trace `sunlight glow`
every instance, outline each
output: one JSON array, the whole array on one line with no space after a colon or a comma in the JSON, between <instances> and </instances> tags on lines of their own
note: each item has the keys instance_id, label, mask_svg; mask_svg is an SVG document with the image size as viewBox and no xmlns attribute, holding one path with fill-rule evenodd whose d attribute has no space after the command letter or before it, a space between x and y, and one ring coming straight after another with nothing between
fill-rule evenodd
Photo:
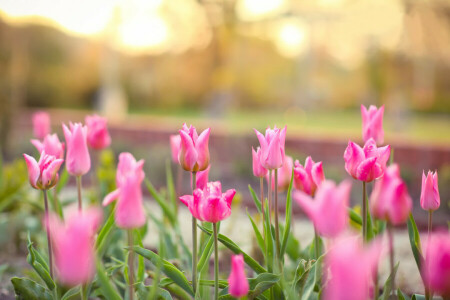
<instances>
[{"instance_id":1,"label":"sunlight glow","mask_svg":"<svg viewBox=\"0 0 450 300\"><path fill-rule=\"evenodd\" d=\"M237 10L238 15L242 19L251 21L258 20L263 18L270 17L280 12L286 5L286 0L241 0L237 2Z\"/></svg>"},{"instance_id":2,"label":"sunlight glow","mask_svg":"<svg viewBox=\"0 0 450 300\"><path fill-rule=\"evenodd\" d=\"M303 53L306 48L307 44L307 35L306 26L297 20L291 19L287 19L280 24L277 31L276 41L276 45L279 52L283 55L287 57L295 57Z\"/></svg>"}]
</instances>

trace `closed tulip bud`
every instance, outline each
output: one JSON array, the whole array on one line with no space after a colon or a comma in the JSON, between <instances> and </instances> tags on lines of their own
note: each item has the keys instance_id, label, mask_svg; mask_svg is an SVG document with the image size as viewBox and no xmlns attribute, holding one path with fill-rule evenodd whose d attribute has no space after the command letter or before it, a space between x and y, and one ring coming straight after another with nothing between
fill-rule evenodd
<instances>
[{"instance_id":1,"label":"closed tulip bud","mask_svg":"<svg viewBox=\"0 0 450 300\"><path fill-rule=\"evenodd\" d=\"M433 211L439 208L440 204L440 198L438 186L438 177L437 172L433 172L429 171L426 177L423 171L422 180L422 186L420 200L421 207L425 210L429 210Z\"/></svg>"},{"instance_id":2,"label":"closed tulip bud","mask_svg":"<svg viewBox=\"0 0 450 300\"><path fill-rule=\"evenodd\" d=\"M437 293L447 300L450 296L450 234L447 232L439 232L429 236L424 248L425 250L424 260L421 265L422 274L424 274L425 285L433 292Z\"/></svg>"},{"instance_id":3,"label":"closed tulip bud","mask_svg":"<svg viewBox=\"0 0 450 300\"><path fill-rule=\"evenodd\" d=\"M27 166L29 178L30 183L33 188L42 190L51 188L55 186L58 181L59 177L57 173L60 167L64 160L55 158L54 156L48 155L42 150L40 158L38 163L33 157L26 154L24 156Z\"/></svg>"},{"instance_id":4,"label":"closed tulip bud","mask_svg":"<svg viewBox=\"0 0 450 300\"><path fill-rule=\"evenodd\" d=\"M209 165L209 160L210 158L208 145L210 132L210 128L204 130L199 137L196 130L194 126L187 127L186 124L183 124L183 128L179 131L181 139L181 147L179 155L179 162L184 170L193 172L202 171L206 169Z\"/></svg>"},{"instance_id":5,"label":"closed tulip bud","mask_svg":"<svg viewBox=\"0 0 450 300\"><path fill-rule=\"evenodd\" d=\"M274 129L267 128L266 131L265 136L263 135L255 129L255 132L260 143L261 148L261 152L260 161L262 166L268 170L272 170L280 168L283 164L285 155L285 141L287 126L280 130L275 125Z\"/></svg>"},{"instance_id":6,"label":"closed tulip bud","mask_svg":"<svg viewBox=\"0 0 450 300\"><path fill-rule=\"evenodd\" d=\"M317 188L325 179L324 173L323 171L322 162L315 163L309 155L306 159L304 167L301 165L298 160L295 161L294 170L294 184L295 188L300 190L304 192L309 195L313 196Z\"/></svg>"},{"instance_id":7,"label":"closed tulip bud","mask_svg":"<svg viewBox=\"0 0 450 300\"><path fill-rule=\"evenodd\" d=\"M233 255L231 259L232 259L231 266L231 272L228 278L229 287L228 287L230 295L236 298L240 298L248 294L249 288L249 284L245 272L244 267L244 263L243 254Z\"/></svg>"},{"instance_id":8,"label":"closed tulip bud","mask_svg":"<svg viewBox=\"0 0 450 300\"><path fill-rule=\"evenodd\" d=\"M386 164L390 156L390 146L388 146L377 148L375 140L369 139L362 148L358 145L350 141L344 153L345 167L346 171L355 179L367 182L371 182L375 179L379 178L383 175L386 168Z\"/></svg>"},{"instance_id":9,"label":"closed tulip bud","mask_svg":"<svg viewBox=\"0 0 450 300\"><path fill-rule=\"evenodd\" d=\"M107 122L106 118L101 117L97 115L90 116L86 116L85 120L87 128L87 141L89 146L94 149L99 150L103 149L107 147L111 144L111 138L108 131L107 126Z\"/></svg>"},{"instance_id":10,"label":"closed tulip bud","mask_svg":"<svg viewBox=\"0 0 450 300\"><path fill-rule=\"evenodd\" d=\"M407 190L406 185L401 178L398 165L395 164L388 167L385 172L383 177L375 183L370 199L370 205L373 216L379 219L385 220L394 225L398 225L406 222L412 207L412 201Z\"/></svg>"},{"instance_id":11,"label":"closed tulip bud","mask_svg":"<svg viewBox=\"0 0 450 300\"><path fill-rule=\"evenodd\" d=\"M375 143L382 144L384 141L383 119L384 109L384 105L378 109L372 104L367 111L366 107L363 105L361 105L362 124L363 132L363 138L365 142L372 138L377 142Z\"/></svg>"},{"instance_id":12,"label":"closed tulip bud","mask_svg":"<svg viewBox=\"0 0 450 300\"><path fill-rule=\"evenodd\" d=\"M314 199L306 193L297 190L293 192L293 197L312 221L319 234L330 239L336 237L347 228L348 222L348 207L351 188L351 182L346 180L336 186L334 182L326 179L318 188Z\"/></svg>"},{"instance_id":13,"label":"closed tulip bud","mask_svg":"<svg viewBox=\"0 0 450 300\"><path fill-rule=\"evenodd\" d=\"M268 170L264 168L261 164L261 152L262 154L260 147L258 147L256 152L252 146L252 159L253 173L255 177L259 177L260 178L265 177L268 172Z\"/></svg>"},{"instance_id":14,"label":"closed tulip bud","mask_svg":"<svg viewBox=\"0 0 450 300\"><path fill-rule=\"evenodd\" d=\"M210 166L208 166L208 168L203 171L201 171L197 172L196 181L196 188L203 189L207 186L209 176Z\"/></svg>"},{"instance_id":15,"label":"closed tulip bud","mask_svg":"<svg viewBox=\"0 0 450 300\"><path fill-rule=\"evenodd\" d=\"M232 200L236 192L234 189L229 189L223 194L221 188L221 183L217 181L215 182L209 182L204 189L198 189L194 190L193 195L187 195L180 197L180 201L188 207L193 217L199 220L214 223L216 223L225 219L231 214L231 206Z\"/></svg>"},{"instance_id":16,"label":"closed tulip bud","mask_svg":"<svg viewBox=\"0 0 450 300\"><path fill-rule=\"evenodd\" d=\"M118 227L128 229L142 227L146 221L142 196L141 184L145 176L143 169L144 160L140 160L136 162L135 158L129 153L121 153L119 157L119 161L116 176L116 181L117 189L107 195L103 201L103 206L106 206L115 200L119 199L115 209L115 221Z\"/></svg>"},{"instance_id":17,"label":"closed tulip bud","mask_svg":"<svg viewBox=\"0 0 450 300\"><path fill-rule=\"evenodd\" d=\"M71 287L82 284L89 283L93 278L95 274L95 260L94 237L100 225L102 217L102 212L98 209L90 209L83 211L73 211L66 216L64 224L55 214L50 214L45 223L51 233L51 242L53 246L53 251L57 277L62 284Z\"/></svg>"},{"instance_id":18,"label":"closed tulip bud","mask_svg":"<svg viewBox=\"0 0 450 300\"><path fill-rule=\"evenodd\" d=\"M50 116L49 114L45 112L40 111L35 113L32 116L33 132L34 136L38 139L44 139L44 137L50 133Z\"/></svg>"},{"instance_id":19,"label":"closed tulip bud","mask_svg":"<svg viewBox=\"0 0 450 300\"><path fill-rule=\"evenodd\" d=\"M65 137L67 149L66 158L66 166L67 170L71 175L76 176L80 176L85 174L89 171L91 164L90 157L87 145L87 127L83 126L79 123L74 124L70 123L70 131L67 126L63 124L63 129Z\"/></svg>"},{"instance_id":20,"label":"closed tulip bud","mask_svg":"<svg viewBox=\"0 0 450 300\"><path fill-rule=\"evenodd\" d=\"M179 163L179 156L181 145L181 139L180 135L170 135L170 142L172 158L172 161L177 164Z\"/></svg>"},{"instance_id":21,"label":"closed tulip bud","mask_svg":"<svg viewBox=\"0 0 450 300\"><path fill-rule=\"evenodd\" d=\"M282 167L278 169L278 188L280 191L287 190L289 186L292 174L293 164L293 158L289 156L285 156L285 158ZM275 176L273 172L272 174L272 189L274 189L275 183L275 179L274 181ZM269 183L269 176L267 173L266 178Z\"/></svg>"},{"instance_id":22,"label":"closed tulip bud","mask_svg":"<svg viewBox=\"0 0 450 300\"><path fill-rule=\"evenodd\" d=\"M64 143L61 143L57 135L58 134L47 134L44 139L42 143L41 141L36 139L32 139L31 142L36 148L40 154L43 150L47 154L62 159L64 156Z\"/></svg>"}]
</instances>

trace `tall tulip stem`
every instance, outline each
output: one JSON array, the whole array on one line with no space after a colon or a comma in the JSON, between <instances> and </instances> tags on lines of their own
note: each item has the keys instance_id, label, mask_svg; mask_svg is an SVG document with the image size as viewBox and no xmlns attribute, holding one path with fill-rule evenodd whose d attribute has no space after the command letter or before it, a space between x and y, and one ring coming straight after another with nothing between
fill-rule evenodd
<instances>
[{"instance_id":1,"label":"tall tulip stem","mask_svg":"<svg viewBox=\"0 0 450 300\"><path fill-rule=\"evenodd\" d=\"M128 265L128 269L129 289L129 300L133 300L134 296L134 291L133 287L134 283L134 252L133 247L134 243L133 234L133 230L128 228L127 232L129 249Z\"/></svg>"},{"instance_id":2,"label":"tall tulip stem","mask_svg":"<svg viewBox=\"0 0 450 300\"><path fill-rule=\"evenodd\" d=\"M433 212L434 211L430 210L428 212L428 237L432 231L432 216Z\"/></svg>"},{"instance_id":3,"label":"tall tulip stem","mask_svg":"<svg viewBox=\"0 0 450 300\"><path fill-rule=\"evenodd\" d=\"M366 183L367 182L363 181L363 201L362 205L363 209L362 214L363 226L362 231L363 237L363 241L366 241L367 233L367 208L366 189Z\"/></svg>"},{"instance_id":4,"label":"tall tulip stem","mask_svg":"<svg viewBox=\"0 0 450 300\"><path fill-rule=\"evenodd\" d=\"M316 228L314 228L314 243L315 255L316 261L320 256L320 247L319 236L317 232Z\"/></svg>"},{"instance_id":5,"label":"tall tulip stem","mask_svg":"<svg viewBox=\"0 0 450 300\"><path fill-rule=\"evenodd\" d=\"M264 229L265 213L264 196L264 181L263 177L260 177L260 193L261 207L262 217L263 231L264 233ZM265 239L265 234L264 237Z\"/></svg>"},{"instance_id":6,"label":"tall tulip stem","mask_svg":"<svg viewBox=\"0 0 450 300\"><path fill-rule=\"evenodd\" d=\"M392 279L392 287L391 291L394 292L395 290L395 277L393 273L394 267L394 244L393 239L394 241L393 232L393 228L392 224L388 223L388 235L390 251L390 271L393 276Z\"/></svg>"},{"instance_id":7,"label":"tall tulip stem","mask_svg":"<svg viewBox=\"0 0 450 300\"><path fill-rule=\"evenodd\" d=\"M77 176L76 179L77 186L78 200L78 208L80 212L82 209L82 190L81 192L82 187L81 176Z\"/></svg>"},{"instance_id":8,"label":"tall tulip stem","mask_svg":"<svg viewBox=\"0 0 450 300\"><path fill-rule=\"evenodd\" d=\"M218 251L218 236L217 223L213 223L214 241L214 282L215 294L214 299L217 300L218 298L219 289L218 282L219 270Z\"/></svg>"},{"instance_id":9,"label":"tall tulip stem","mask_svg":"<svg viewBox=\"0 0 450 300\"><path fill-rule=\"evenodd\" d=\"M274 204L275 216L275 230L276 248L277 252L276 255L278 262L279 266L280 264L280 246L279 231L278 212L278 169L275 169L274 172L275 173L274 178L274 188L275 200Z\"/></svg>"},{"instance_id":10,"label":"tall tulip stem","mask_svg":"<svg viewBox=\"0 0 450 300\"><path fill-rule=\"evenodd\" d=\"M196 290L197 276L197 219L194 217L192 217L192 240L193 244L192 261L192 284L194 292L194 294ZM196 172L192 172L192 192L194 192L196 188Z\"/></svg>"},{"instance_id":11,"label":"tall tulip stem","mask_svg":"<svg viewBox=\"0 0 450 300\"><path fill-rule=\"evenodd\" d=\"M48 201L47 190L45 189L43 189L44 198L45 216L46 222L48 222L46 228L47 236L48 248L49 266L50 276L53 280L53 259L52 254L51 235L50 226L48 218L49 214L48 205Z\"/></svg>"}]
</instances>

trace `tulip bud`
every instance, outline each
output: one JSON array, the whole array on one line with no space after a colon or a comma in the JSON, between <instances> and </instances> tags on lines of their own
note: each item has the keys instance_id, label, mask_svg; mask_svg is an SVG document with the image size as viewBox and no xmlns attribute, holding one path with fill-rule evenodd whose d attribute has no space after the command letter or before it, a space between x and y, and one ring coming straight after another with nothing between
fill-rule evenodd
<instances>
[{"instance_id":1,"label":"tulip bud","mask_svg":"<svg viewBox=\"0 0 450 300\"><path fill-rule=\"evenodd\" d=\"M206 169L209 165L209 160L210 158L208 144L210 132L210 128L204 130L199 137L196 130L194 126L187 127L186 124L183 124L183 128L179 131L181 139L181 147L179 155L179 161L184 170L193 172L202 171Z\"/></svg>"},{"instance_id":2,"label":"tulip bud","mask_svg":"<svg viewBox=\"0 0 450 300\"><path fill-rule=\"evenodd\" d=\"M47 135L50 133L50 116L47 112L39 111L40 112L35 112L32 116L33 131L34 135L37 139L42 139Z\"/></svg>"},{"instance_id":3,"label":"tulip bud","mask_svg":"<svg viewBox=\"0 0 450 300\"><path fill-rule=\"evenodd\" d=\"M231 272L228 278L229 287L228 287L230 295L236 298L240 298L248 294L249 288L249 284L245 272L244 267L244 263L243 254L233 255L232 257Z\"/></svg>"},{"instance_id":4,"label":"tulip bud","mask_svg":"<svg viewBox=\"0 0 450 300\"><path fill-rule=\"evenodd\" d=\"M70 130L63 123L63 129L66 141L67 150L66 157L66 166L67 170L71 175L76 176L80 176L85 174L89 171L91 163L87 145L87 127L83 126L79 123L74 124L70 123Z\"/></svg>"},{"instance_id":5,"label":"tulip bud","mask_svg":"<svg viewBox=\"0 0 450 300\"><path fill-rule=\"evenodd\" d=\"M294 170L294 184L295 188L300 190L304 192L309 195L313 196L317 188L325 179L324 173L323 171L322 162L315 163L309 155L306 159L304 167L300 164L298 160L295 161Z\"/></svg>"},{"instance_id":6,"label":"tulip bud","mask_svg":"<svg viewBox=\"0 0 450 300\"><path fill-rule=\"evenodd\" d=\"M378 109L373 105L370 106L368 111L364 105L361 105L362 124L363 132L363 138L366 143L372 137L378 144L382 144L384 141L383 118L384 110L384 105Z\"/></svg>"},{"instance_id":7,"label":"tulip bud","mask_svg":"<svg viewBox=\"0 0 450 300\"><path fill-rule=\"evenodd\" d=\"M285 155L285 141L287 126L280 130L275 125L274 129L267 128L266 131L265 136L263 135L255 129L255 132L260 143L261 148L261 152L260 161L262 166L268 170L272 170L280 168L283 164Z\"/></svg>"},{"instance_id":8,"label":"tulip bud","mask_svg":"<svg viewBox=\"0 0 450 300\"><path fill-rule=\"evenodd\" d=\"M104 118L97 115L90 116L86 116L85 120L87 128L87 142L90 147L94 149L99 150L103 149L107 147L111 144L111 138L107 129L107 120Z\"/></svg>"},{"instance_id":9,"label":"tulip bud","mask_svg":"<svg viewBox=\"0 0 450 300\"><path fill-rule=\"evenodd\" d=\"M48 155L42 150L40 158L38 163L33 157L26 154L24 156L28 169L29 181L33 188L42 190L51 188L55 186L58 181L59 177L57 173L60 167L64 160L62 159L56 159L54 156Z\"/></svg>"},{"instance_id":10,"label":"tulip bud","mask_svg":"<svg viewBox=\"0 0 450 300\"><path fill-rule=\"evenodd\" d=\"M43 152L44 150L46 154L53 156L57 158L63 158L64 156L64 143L60 142L58 137L57 134L51 134L46 135L43 142L39 141L41 140L33 139L32 138L31 143L35 146L39 153Z\"/></svg>"},{"instance_id":11,"label":"tulip bud","mask_svg":"<svg viewBox=\"0 0 450 300\"><path fill-rule=\"evenodd\" d=\"M181 139L180 135L170 135L170 142L172 158L172 161L177 164L179 163L179 156L181 145Z\"/></svg>"},{"instance_id":12,"label":"tulip bud","mask_svg":"<svg viewBox=\"0 0 450 300\"><path fill-rule=\"evenodd\" d=\"M450 296L450 235L446 232L438 232L430 235L424 246L425 251L424 260L421 265L421 270L424 277L425 285L433 292L440 294L444 299L448 299Z\"/></svg>"},{"instance_id":13,"label":"tulip bud","mask_svg":"<svg viewBox=\"0 0 450 300\"><path fill-rule=\"evenodd\" d=\"M420 200L421 207L425 210L429 210L433 211L439 208L440 204L440 198L438 186L438 177L437 172L433 172L429 171L426 177L423 171L422 180L422 186Z\"/></svg>"},{"instance_id":14,"label":"tulip bud","mask_svg":"<svg viewBox=\"0 0 450 300\"><path fill-rule=\"evenodd\" d=\"M255 177L260 177L258 178L265 177L268 172L268 170L264 168L261 164L261 152L262 154L260 147L257 148L257 150L256 152L252 146L252 157L253 173Z\"/></svg>"}]
</instances>

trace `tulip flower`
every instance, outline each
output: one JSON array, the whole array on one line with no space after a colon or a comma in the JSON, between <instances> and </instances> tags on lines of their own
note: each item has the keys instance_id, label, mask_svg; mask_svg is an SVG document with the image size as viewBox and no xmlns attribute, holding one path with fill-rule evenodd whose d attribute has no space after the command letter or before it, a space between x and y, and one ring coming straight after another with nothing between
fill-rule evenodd
<instances>
[{"instance_id":1,"label":"tulip flower","mask_svg":"<svg viewBox=\"0 0 450 300\"><path fill-rule=\"evenodd\" d=\"M440 294L444 299L448 299L450 296L450 236L448 232L440 232L428 236L428 240L425 245L425 258L421 266L422 270L421 270L424 275L424 281L427 288L433 292Z\"/></svg>"},{"instance_id":2,"label":"tulip flower","mask_svg":"<svg viewBox=\"0 0 450 300\"><path fill-rule=\"evenodd\" d=\"M363 105L361 105L362 124L363 132L363 138L366 143L372 137L378 144L382 144L384 141L383 118L384 110L384 105L378 109L372 104L367 111L366 107Z\"/></svg>"},{"instance_id":3,"label":"tulip flower","mask_svg":"<svg viewBox=\"0 0 450 300\"><path fill-rule=\"evenodd\" d=\"M278 169L278 180L277 178L278 185L278 189L282 191L287 189L289 186L292 174L293 164L294 166L293 158L290 156L286 155L282 167ZM276 188L275 187L274 174L272 174L272 189ZM269 183L269 177L270 176L266 175L266 178Z\"/></svg>"},{"instance_id":4,"label":"tulip flower","mask_svg":"<svg viewBox=\"0 0 450 300\"><path fill-rule=\"evenodd\" d=\"M230 295L236 298L240 298L248 294L249 288L249 284L245 272L244 267L244 263L243 254L238 255L233 255L231 265L231 272L228 278L228 282L229 284L228 288Z\"/></svg>"},{"instance_id":5,"label":"tulip flower","mask_svg":"<svg viewBox=\"0 0 450 300\"><path fill-rule=\"evenodd\" d=\"M196 181L196 187L203 190L207 185L209 176L210 166L208 166L208 168L203 171L201 171L197 172Z\"/></svg>"},{"instance_id":6,"label":"tulip flower","mask_svg":"<svg viewBox=\"0 0 450 300\"><path fill-rule=\"evenodd\" d=\"M335 238L342 232L345 230L348 224L348 207L351 188L351 182L347 180L343 181L337 186L333 181L325 180L318 188L314 199L307 194L301 191L294 190L293 197L313 222L318 233L327 238Z\"/></svg>"},{"instance_id":7,"label":"tulip flower","mask_svg":"<svg viewBox=\"0 0 450 300\"><path fill-rule=\"evenodd\" d=\"M280 168L283 164L284 159L285 155L285 141L287 126L280 130L275 125L274 129L267 128L266 131L265 136L263 135L255 129L255 132L260 143L261 149L260 162L263 167L269 170L274 170Z\"/></svg>"},{"instance_id":8,"label":"tulip flower","mask_svg":"<svg viewBox=\"0 0 450 300\"><path fill-rule=\"evenodd\" d=\"M41 111L33 113L32 117L33 131L34 136L38 139L44 139L44 137L50 133L50 115L46 112Z\"/></svg>"},{"instance_id":9,"label":"tulip flower","mask_svg":"<svg viewBox=\"0 0 450 300\"><path fill-rule=\"evenodd\" d=\"M79 123L74 124L70 123L70 131L67 126L63 124L63 129L66 141L67 150L66 157L66 167L69 173L74 176L81 176L85 174L89 171L91 163L89 154L87 146L87 127L83 126Z\"/></svg>"},{"instance_id":10,"label":"tulip flower","mask_svg":"<svg viewBox=\"0 0 450 300\"><path fill-rule=\"evenodd\" d=\"M180 135L170 135L170 142L172 158L172 161L177 164L179 163L179 156L181 145L181 139Z\"/></svg>"},{"instance_id":11,"label":"tulip flower","mask_svg":"<svg viewBox=\"0 0 450 300\"><path fill-rule=\"evenodd\" d=\"M89 209L83 212L79 211L70 213L66 218L64 223L55 215L50 215L46 222L46 227L51 231L51 242L53 246L53 252L55 259L56 273L61 283L70 287L90 282L93 278L95 274L95 259L94 236L101 223L102 214L100 210L96 209Z\"/></svg>"},{"instance_id":12,"label":"tulip flower","mask_svg":"<svg viewBox=\"0 0 450 300\"><path fill-rule=\"evenodd\" d=\"M370 182L383 176L386 164L390 156L390 145L378 148L377 147L374 139L369 139L362 148L358 145L350 141L349 142L344 154L345 166L346 171L355 179L365 182Z\"/></svg>"},{"instance_id":13,"label":"tulip flower","mask_svg":"<svg viewBox=\"0 0 450 300\"><path fill-rule=\"evenodd\" d=\"M85 120L87 128L87 142L90 147L96 150L100 150L105 148L109 146L111 142L111 138L107 129L107 122L106 118L101 117L97 115L93 115L91 116L86 116Z\"/></svg>"},{"instance_id":14,"label":"tulip flower","mask_svg":"<svg viewBox=\"0 0 450 300\"><path fill-rule=\"evenodd\" d=\"M35 146L39 153L43 152L44 150L46 154L62 159L64 156L64 147L65 149L64 143L61 143L57 135L58 134L47 134L44 139L42 143L40 140L34 139L31 140L31 143Z\"/></svg>"},{"instance_id":15,"label":"tulip flower","mask_svg":"<svg viewBox=\"0 0 450 300\"><path fill-rule=\"evenodd\" d=\"M183 124L183 128L179 131L181 139L181 146L179 154L179 162L184 170L193 172L202 171L206 169L209 165L209 160L210 158L208 144L210 132L210 128L205 130L198 136L196 129L192 125L188 128L186 124Z\"/></svg>"},{"instance_id":16,"label":"tulip flower","mask_svg":"<svg viewBox=\"0 0 450 300\"><path fill-rule=\"evenodd\" d=\"M136 162L135 158L129 153L121 153L119 156L119 161L116 176L116 181L117 189L107 195L103 202L103 206L106 206L118 199L118 202L115 211L115 221L118 227L128 229L137 228L143 226L146 221L142 197L141 183L144 179L145 175L143 170L144 160L140 160Z\"/></svg>"},{"instance_id":17,"label":"tulip flower","mask_svg":"<svg viewBox=\"0 0 450 300\"><path fill-rule=\"evenodd\" d=\"M422 187L421 191L420 202L422 209L429 211L433 211L439 208L440 204L440 198L438 186L438 177L437 172L433 172L429 171L426 177L423 171L422 180Z\"/></svg>"},{"instance_id":18,"label":"tulip flower","mask_svg":"<svg viewBox=\"0 0 450 300\"><path fill-rule=\"evenodd\" d=\"M252 146L252 155L253 169L253 173L255 177L257 177L262 178L266 176L268 172L268 170L264 168L261 164L261 154L262 152L259 146L257 149L257 151L256 152Z\"/></svg>"},{"instance_id":19,"label":"tulip flower","mask_svg":"<svg viewBox=\"0 0 450 300\"><path fill-rule=\"evenodd\" d=\"M304 192L309 195L313 196L317 188L325 179L324 173L323 171L322 162L315 163L309 155L306 159L304 167L300 164L298 160L295 161L294 170L294 184L295 188L300 190Z\"/></svg>"},{"instance_id":20,"label":"tulip flower","mask_svg":"<svg viewBox=\"0 0 450 300\"><path fill-rule=\"evenodd\" d=\"M47 154L42 150L40 158L38 162L32 157L26 154L24 156L27 165L28 171L29 181L32 187L36 189L45 190L50 189L55 186L58 181L59 177L57 173L61 165L65 161L62 159L58 159L53 156Z\"/></svg>"}]
</instances>

